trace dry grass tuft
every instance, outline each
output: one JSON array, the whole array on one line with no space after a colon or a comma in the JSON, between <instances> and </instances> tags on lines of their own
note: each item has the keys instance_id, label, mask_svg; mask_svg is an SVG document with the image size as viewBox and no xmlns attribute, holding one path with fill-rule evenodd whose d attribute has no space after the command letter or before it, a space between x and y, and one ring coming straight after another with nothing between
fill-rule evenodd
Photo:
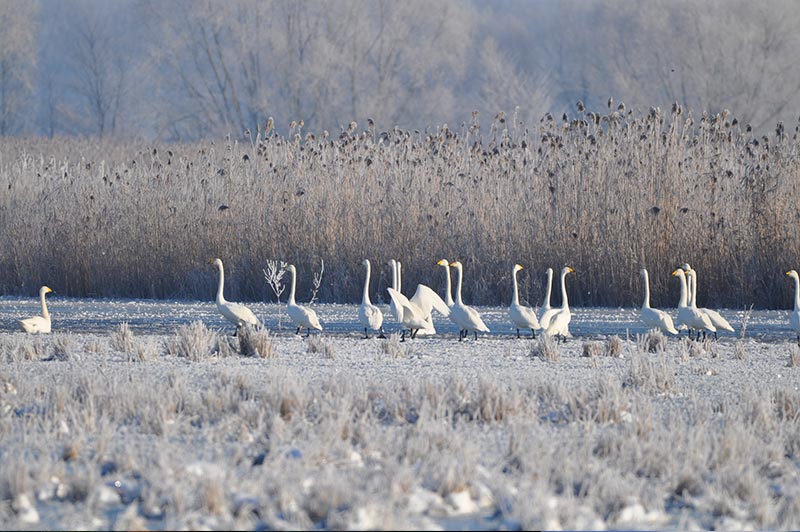
<instances>
[{"instance_id":1,"label":"dry grass tuft","mask_svg":"<svg viewBox=\"0 0 800 532\"><path fill-rule=\"evenodd\" d=\"M605 347L605 355L608 356L617 358L622 356L622 342L621 338L617 335L612 335L607 341Z\"/></svg>"},{"instance_id":2,"label":"dry grass tuft","mask_svg":"<svg viewBox=\"0 0 800 532\"><path fill-rule=\"evenodd\" d=\"M240 353L245 356L251 356L263 358L271 358L277 355L272 339L268 330L264 329L256 329L250 326L244 326L238 331Z\"/></svg>"},{"instance_id":3,"label":"dry grass tuft","mask_svg":"<svg viewBox=\"0 0 800 532\"><path fill-rule=\"evenodd\" d=\"M176 335L167 345L167 350L168 354L182 358L186 358L192 361L199 361L211 355L216 344L216 336L214 332L207 329L204 323L198 320L193 322L188 325L181 325L176 331Z\"/></svg>"},{"instance_id":4,"label":"dry grass tuft","mask_svg":"<svg viewBox=\"0 0 800 532\"><path fill-rule=\"evenodd\" d=\"M666 392L674 389L675 375L675 371L671 363L664 356L654 357L637 352L630 357L628 372L625 379L624 384L646 392Z\"/></svg>"},{"instance_id":5,"label":"dry grass tuft","mask_svg":"<svg viewBox=\"0 0 800 532\"><path fill-rule=\"evenodd\" d=\"M595 357L600 356L603 352L603 346L601 342L595 341L588 341L583 343L582 350L582 357Z\"/></svg>"},{"instance_id":6,"label":"dry grass tuft","mask_svg":"<svg viewBox=\"0 0 800 532\"><path fill-rule=\"evenodd\" d=\"M561 357L558 339L548 334L542 334L537 337L529 354L533 357L552 362L559 362Z\"/></svg>"},{"instance_id":7,"label":"dry grass tuft","mask_svg":"<svg viewBox=\"0 0 800 532\"><path fill-rule=\"evenodd\" d=\"M658 329L651 329L643 335L637 335L637 345L640 351L644 353L656 353L665 351L668 345L667 337Z\"/></svg>"},{"instance_id":8,"label":"dry grass tuft","mask_svg":"<svg viewBox=\"0 0 800 532\"><path fill-rule=\"evenodd\" d=\"M790 349L789 356L788 367L800 367L800 346L796 345L792 345Z\"/></svg>"},{"instance_id":9,"label":"dry grass tuft","mask_svg":"<svg viewBox=\"0 0 800 532\"><path fill-rule=\"evenodd\" d=\"M401 336L397 333L390 333L386 341L381 343L381 352L393 358L407 358L408 354L408 347L405 343L401 341Z\"/></svg>"},{"instance_id":10,"label":"dry grass tuft","mask_svg":"<svg viewBox=\"0 0 800 532\"><path fill-rule=\"evenodd\" d=\"M319 335L315 335L307 337L307 353L321 353L325 358L330 359L334 358L334 351L332 343L327 339Z\"/></svg>"}]
</instances>

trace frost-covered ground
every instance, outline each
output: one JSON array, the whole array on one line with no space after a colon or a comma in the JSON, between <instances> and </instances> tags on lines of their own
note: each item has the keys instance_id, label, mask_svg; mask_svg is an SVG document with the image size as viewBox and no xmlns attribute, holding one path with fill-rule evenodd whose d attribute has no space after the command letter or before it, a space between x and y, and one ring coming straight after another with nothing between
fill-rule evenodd
<instances>
[{"instance_id":1,"label":"frost-covered ground","mask_svg":"<svg viewBox=\"0 0 800 532\"><path fill-rule=\"evenodd\" d=\"M704 343L645 334L634 309L573 308L572 339L559 346L542 340L516 339L503 308L479 308L493 333L459 343L455 327L445 318L434 316L439 335L400 342L398 337L362 339L354 305L315 305L326 331L306 339L294 335L284 308L273 304L249 304L270 331L250 339L260 352L250 357L211 303L50 298L54 333L36 337L17 332L15 319L39 313L37 300L5 297L0 298L0 528L165 529L556 529L797 529L800 525L800 355L785 311L722 311L738 331ZM398 330L384 306L387 333ZM744 339L738 336L744 319L747 325Z\"/></svg>"}]
</instances>

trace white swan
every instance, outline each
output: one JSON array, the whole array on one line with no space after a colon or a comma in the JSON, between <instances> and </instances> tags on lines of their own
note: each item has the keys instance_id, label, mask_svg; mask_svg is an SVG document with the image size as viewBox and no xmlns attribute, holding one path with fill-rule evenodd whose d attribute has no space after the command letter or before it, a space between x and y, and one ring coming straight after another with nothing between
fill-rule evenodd
<instances>
[{"instance_id":1,"label":"white swan","mask_svg":"<svg viewBox=\"0 0 800 532\"><path fill-rule=\"evenodd\" d=\"M409 302L414 305L416 317L422 317L426 322L425 327L415 329L414 338L418 335L432 335L437 333L433 322L432 311L435 310L444 316L450 316L450 309L437 293L429 287L422 284L418 284L414 295L408 298ZM400 261L397 261L397 288L395 289L398 293L402 293L402 267Z\"/></svg>"},{"instance_id":2,"label":"white swan","mask_svg":"<svg viewBox=\"0 0 800 532\"><path fill-rule=\"evenodd\" d=\"M446 283L445 302L450 310L449 319L459 327L459 334L461 338L464 334L464 325L457 321L457 316L452 311L452 309L455 303L452 297L452 288L450 270L450 262L446 259L442 259L437 262L437 265L444 266L446 273Z\"/></svg>"},{"instance_id":3,"label":"white swan","mask_svg":"<svg viewBox=\"0 0 800 532\"><path fill-rule=\"evenodd\" d=\"M687 304L688 296L687 284L684 270L679 268L672 272L672 275L678 277L680 282L680 297L678 307L678 317L682 323L686 325L691 331L691 329L697 330L698 335L695 337L699 339L699 332L702 331L715 332L716 329L706 314L702 313L698 309Z\"/></svg>"},{"instance_id":4,"label":"white swan","mask_svg":"<svg viewBox=\"0 0 800 532\"><path fill-rule=\"evenodd\" d=\"M683 269L688 276L687 283L687 287L690 287L690 306L697 309L708 316L711 322L717 330L714 332L715 340L717 337L717 332L719 329L731 332L736 332L730 324L720 313L714 310L706 308L698 308L696 302L697 280L697 276L696 271L691 268L688 264L684 264Z\"/></svg>"},{"instance_id":5,"label":"white swan","mask_svg":"<svg viewBox=\"0 0 800 532\"><path fill-rule=\"evenodd\" d=\"M219 312L228 320L236 325L236 332L238 332L239 328L244 325L260 326L260 322L251 310L242 304L226 301L223 294L224 288L224 268L221 259L217 258L208 262L215 266L219 272L219 279L218 288L216 296L216 305Z\"/></svg>"},{"instance_id":6,"label":"white swan","mask_svg":"<svg viewBox=\"0 0 800 532\"><path fill-rule=\"evenodd\" d=\"M366 276L361 305L360 305L358 313L359 320L364 327L365 334L365 338L369 338L368 329L376 330L380 332L379 338L386 338L382 329L383 317L383 312L376 306L371 303L369 295L369 288L371 269L369 260L365 259L362 263L366 269Z\"/></svg>"},{"instance_id":7,"label":"white swan","mask_svg":"<svg viewBox=\"0 0 800 532\"><path fill-rule=\"evenodd\" d=\"M547 285L545 298L540 310L538 319L542 329L546 329L549 325L551 319L560 309L551 307L551 296L553 273L553 269L548 267L546 271L547 279Z\"/></svg>"},{"instance_id":8,"label":"white swan","mask_svg":"<svg viewBox=\"0 0 800 532\"><path fill-rule=\"evenodd\" d=\"M532 338L536 337L536 330L540 328L540 324L535 312L531 307L525 306L519 303L517 275L518 271L524 269L520 264L515 264L512 270L513 284L513 294L511 304L508 309L510 319L516 328L517 334L517 338L520 338L520 328L532 330Z\"/></svg>"},{"instance_id":9,"label":"white swan","mask_svg":"<svg viewBox=\"0 0 800 532\"><path fill-rule=\"evenodd\" d=\"M20 320L17 321L24 332L31 333L51 333L51 318L46 304L45 295L53 290L46 286L42 286L39 291L42 310L42 315Z\"/></svg>"},{"instance_id":10,"label":"white swan","mask_svg":"<svg viewBox=\"0 0 800 532\"><path fill-rule=\"evenodd\" d=\"M477 310L463 303L462 296L463 272L463 267L460 261L450 262L450 266L456 268L458 272L458 279L456 300L450 313L455 315L454 320L458 323L463 324L464 333L459 335L460 341L464 338L472 331L477 341L477 332L490 332L489 328L486 326Z\"/></svg>"},{"instance_id":11,"label":"white swan","mask_svg":"<svg viewBox=\"0 0 800 532\"><path fill-rule=\"evenodd\" d=\"M312 328L319 331L323 330L315 311L313 309L297 304L295 300L296 282L296 267L291 263L288 268L292 275L288 306L288 313L290 317L297 326L296 334L300 334L302 327L307 329L307 336L309 336Z\"/></svg>"},{"instance_id":12,"label":"white swan","mask_svg":"<svg viewBox=\"0 0 800 532\"><path fill-rule=\"evenodd\" d=\"M390 286L387 290L391 299L395 304L400 314L400 321L404 328L401 332L401 341L405 341L406 329L410 330L410 338L415 338L420 330L429 326L429 322L425 317L420 309L405 296Z\"/></svg>"},{"instance_id":13,"label":"white swan","mask_svg":"<svg viewBox=\"0 0 800 532\"><path fill-rule=\"evenodd\" d=\"M800 344L800 277L796 270L791 270L785 273L794 279L795 285L794 310L789 316L789 322L792 328L795 332L797 336L798 344Z\"/></svg>"},{"instance_id":14,"label":"white swan","mask_svg":"<svg viewBox=\"0 0 800 532\"><path fill-rule=\"evenodd\" d=\"M560 274L562 298L562 305L552 317L549 322L548 326L544 330L548 335L552 336L561 337L564 341L572 336L569 330L569 324L571 320L571 312L569 308L565 280L567 274L574 272L574 269L566 265L562 270Z\"/></svg>"},{"instance_id":15,"label":"white swan","mask_svg":"<svg viewBox=\"0 0 800 532\"><path fill-rule=\"evenodd\" d=\"M647 270L642 267L641 272L645 290L644 300L641 308L640 317L641 321L651 328L655 328L675 335L679 334L675 327L671 316L666 312L662 310L650 307L650 300L649 277Z\"/></svg>"}]
</instances>

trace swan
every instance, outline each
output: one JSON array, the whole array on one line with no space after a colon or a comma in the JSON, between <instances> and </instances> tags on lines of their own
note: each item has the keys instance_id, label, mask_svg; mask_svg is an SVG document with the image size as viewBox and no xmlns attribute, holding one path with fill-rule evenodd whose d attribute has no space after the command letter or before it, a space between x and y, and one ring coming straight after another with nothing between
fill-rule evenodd
<instances>
[{"instance_id":1,"label":"swan","mask_svg":"<svg viewBox=\"0 0 800 532\"><path fill-rule=\"evenodd\" d=\"M216 305L219 312L228 320L236 325L236 334L241 326L246 325L260 326L260 322L251 310L242 304L233 302L226 301L223 294L224 288L224 268L221 259L215 258L208 262L217 268L219 272L219 282L216 297Z\"/></svg>"},{"instance_id":2,"label":"swan","mask_svg":"<svg viewBox=\"0 0 800 532\"><path fill-rule=\"evenodd\" d=\"M646 269L642 267L641 272L645 290L644 300L641 308L640 317L641 321L645 323L648 327L659 329L662 331L677 335L679 333L675 328L672 318L668 313L662 310L651 308L650 302L649 276Z\"/></svg>"},{"instance_id":3,"label":"swan","mask_svg":"<svg viewBox=\"0 0 800 532\"><path fill-rule=\"evenodd\" d=\"M24 319L18 320L18 322L23 331L30 333L51 333L51 320L49 312L46 305L45 295L54 291L46 286L42 286L39 291L42 310L42 315Z\"/></svg>"},{"instance_id":4,"label":"swan","mask_svg":"<svg viewBox=\"0 0 800 532\"><path fill-rule=\"evenodd\" d=\"M678 317L682 323L686 325L690 330L693 329L697 330L699 336L699 331L704 331L715 332L716 329L706 314L702 313L695 307L687 305L688 293L685 273L683 269L679 268L671 273L679 278L681 288L678 309Z\"/></svg>"},{"instance_id":5,"label":"swan","mask_svg":"<svg viewBox=\"0 0 800 532\"><path fill-rule=\"evenodd\" d=\"M300 334L301 328L307 328L307 333L306 337L310 335L310 329L322 331L322 326L314 310L305 306L299 305L295 302L296 280L296 267L291 263L288 268L292 275L288 306L288 313L290 317L297 326L296 334Z\"/></svg>"},{"instance_id":6,"label":"swan","mask_svg":"<svg viewBox=\"0 0 800 532\"><path fill-rule=\"evenodd\" d=\"M794 279L795 285L794 309L789 318L789 322L793 330L796 332L797 336L798 344L800 344L800 277L796 270L791 270L785 273Z\"/></svg>"},{"instance_id":7,"label":"swan","mask_svg":"<svg viewBox=\"0 0 800 532\"><path fill-rule=\"evenodd\" d=\"M432 312L434 309L444 316L450 316L450 309L437 293L429 287L423 284L418 284L414 295L408 299L411 304L413 304L416 311L417 317L422 317L426 322L426 326L416 330L414 337L418 335L429 335L436 334L436 330L433 323ZM394 289L399 293L402 293L402 267L400 261L397 261L397 288Z\"/></svg>"},{"instance_id":8,"label":"swan","mask_svg":"<svg viewBox=\"0 0 800 532\"><path fill-rule=\"evenodd\" d=\"M437 262L437 265L443 266L446 271L446 286L445 301L450 311L449 317L451 321L459 327L459 333L460 337L464 335L464 324L457 321L457 316L452 311L454 304L452 296L452 291L450 271L450 262L446 259L442 259Z\"/></svg>"},{"instance_id":9,"label":"swan","mask_svg":"<svg viewBox=\"0 0 800 532\"><path fill-rule=\"evenodd\" d=\"M450 262L450 266L456 268L458 272L458 279L456 300L450 313L454 315L454 321L463 324L464 333L459 335L460 340L467 337L470 331L474 333L476 341L478 332L490 332L489 328L486 326L477 310L463 303L462 297L463 267L460 261Z\"/></svg>"},{"instance_id":10,"label":"swan","mask_svg":"<svg viewBox=\"0 0 800 532\"><path fill-rule=\"evenodd\" d=\"M387 290L391 299L395 304L400 314L400 320L403 327L401 334L401 341L405 341L406 329L410 330L410 338L416 338L419 331L429 326L430 322L426 319L422 310L420 309L405 296L401 293L390 286Z\"/></svg>"},{"instance_id":11,"label":"swan","mask_svg":"<svg viewBox=\"0 0 800 532\"><path fill-rule=\"evenodd\" d=\"M551 318L548 325L544 330L549 336L560 336L565 342L568 337L572 337L568 327L571 320L571 312L569 308L565 280L567 274L574 272L574 269L566 265L561 271L560 280L561 280L562 306Z\"/></svg>"},{"instance_id":12,"label":"swan","mask_svg":"<svg viewBox=\"0 0 800 532\"><path fill-rule=\"evenodd\" d=\"M366 276L361 305L360 305L358 313L359 320L364 327L365 334L365 338L369 338L368 329L378 330L380 333L379 338L386 338L382 329L383 317L382 310L371 303L369 295L369 288L371 269L369 260L365 259L362 263L366 269Z\"/></svg>"},{"instance_id":13,"label":"swan","mask_svg":"<svg viewBox=\"0 0 800 532\"><path fill-rule=\"evenodd\" d=\"M690 306L697 309L701 312L707 315L717 330L726 330L730 332L736 332L730 324L720 313L714 310L706 308L698 308L696 302L697 278L696 271L691 268L688 264L684 264L683 268L687 276L688 274L687 285L687 289L689 289L691 302ZM715 340L717 337L717 331L714 332Z\"/></svg>"},{"instance_id":14,"label":"swan","mask_svg":"<svg viewBox=\"0 0 800 532\"><path fill-rule=\"evenodd\" d=\"M539 321L541 329L546 329L548 326L554 314L558 312L559 308L552 308L550 303L552 286L553 272L553 268L547 268L546 272L547 278L547 286L545 298L539 313Z\"/></svg>"},{"instance_id":15,"label":"swan","mask_svg":"<svg viewBox=\"0 0 800 532\"><path fill-rule=\"evenodd\" d=\"M518 271L524 269L520 264L515 264L512 270L513 284L513 295L511 304L509 307L509 316L517 331L517 338L520 338L519 328L530 329L532 332L532 338L536 337L535 331L540 328L540 324L535 312L531 307L525 306L519 303L517 275Z\"/></svg>"}]
</instances>

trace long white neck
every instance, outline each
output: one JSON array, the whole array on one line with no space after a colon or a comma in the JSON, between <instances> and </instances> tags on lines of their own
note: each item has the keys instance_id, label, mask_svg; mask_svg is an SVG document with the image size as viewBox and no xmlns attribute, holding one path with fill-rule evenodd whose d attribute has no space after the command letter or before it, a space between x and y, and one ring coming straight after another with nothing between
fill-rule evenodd
<instances>
[{"instance_id":1,"label":"long white neck","mask_svg":"<svg viewBox=\"0 0 800 532\"><path fill-rule=\"evenodd\" d=\"M456 268L458 272L457 293L456 298L456 302L458 305L462 305L462 283L463 271L462 267L458 266Z\"/></svg>"},{"instance_id":2,"label":"long white neck","mask_svg":"<svg viewBox=\"0 0 800 532\"><path fill-rule=\"evenodd\" d=\"M295 299L296 277L296 270L294 266L290 268L292 275L292 279L290 289L289 300L288 305L295 305Z\"/></svg>"},{"instance_id":3,"label":"long white neck","mask_svg":"<svg viewBox=\"0 0 800 532\"><path fill-rule=\"evenodd\" d=\"M389 264L391 267L392 282L392 286L391 287L395 290L397 290L397 265L395 259L390 259Z\"/></svg>"},{"instance_id":4,"label":"long white neck","mask_svg":"<svg viewBox=\"0 0 800 532\"><path fill-rule=\"evenodd\" d=\"M680 297L678 307L687 307L687 285L685 275L682 270L679 270L680 273L678 275L680 282Z\"/></svg>"},{"instance_id":5,"label":"long white neck","mask_svg":"<svg viewBox=\"0 0 800 532\"><path fill-rule=\"evenodd\" d=\"M46 304L46 300L45 296L46 292L44 290L40 290L40 297L42 309L42 316L49 321L50 317Z\"/></svg>"},{"instance_id":6,"label":"long white neck","mask_svg":"<svg viewBox=\"0 0 800 532\"><path fill-rule=\"evenodd\" d=\"M397 286L396 290L402 293L401 289L402 287L402 273L400 260L396 262L397 276Z\"/></svg>"},{"instance_id":7,"label":"long white neck","mask_svg":"<svg viewBox=\"0 0 800 532\"><path fill-rule=\"evenodd\" d=\"M687 304L693 308L697 308L696 303L696 273L694 270L690 270L687 272L688 278L687 283L688 299Z\"/></svg>"},{"instance_id":8,"label":"long white neck","mask_svg":"<svg viewBox=\"0 0 800 532\"><path fill-rule=\"evenodd\" d=\"M446 297L445 301L448 307L453 307L454 303L452 296L451 277L450 272L450 268L449 264L445 264L444 266L446 270Z\"/></svg>"},{"instance_id":9,"label":"long white neck","mask_svg":"<svg viewBox=\"0 0 800 532\"><path fill-rule=\"evenodd\" d=\"M552 284L553 273L551 269L547 269L547 286L544 304L545 307L550 307Z\"/></svg>"},{"instance_id":10,"label":"long white neck","mask_svg":"<svg viewBox=\"0 0 800 532\"><path fill-rule=\"evenodd\" d=\"M649 276L647 270L642 270L642 275L644 282L645 293L642 308L650 308L650 297L649 280Z\"/></svg>"},{"instance_id":11,"label":"long white neck","mask_svg":"<svg viewBox=\"0 0 800 532\"><path fill-rule=\"evenodd\" d=\"M364 288L363 293L362 302L365 304L371 304L371 303L368 291L369 290L370 276L371 270L369 261L365 261L366 271L366 276Z\"/></svg>"},{"instance_id":12,"label":"long white neck","mask_svg":"<svg viewBox=\"0 0 800 532\"><path fill-rule=\"evenodd\" d=\"M221 262L217 264L219 271L219 280L217 293L216 298L217 303L224 303L225 299L223 294L224 286L224 268Z\"/></svg>"},{"instance_id":13,"label":"long white neck","mask_svg":"<svg viewBox=\"0 0 800 532\"><path fill-rule=\"evenodd\" d=\"M800 310L800 276L796 275L793 275L795 282L795 296L794 309L795 311Z\"/></svg>"},{"instance_id":14,"label":"long white neck","mask_svg":"<svg viewBox=\"0 0 800 532\"><path fill-rule=\"evenodd\" d=\"M567 270L562 270L561 277L561 281L562 303L562 309L568 309L568 300L566 287L565 283L565 279L567 274Z\"/></svg>"},{"instance_id":15,"label":"long white neck","mask_svg":"<svg viewBox=\"0 0 800 532\"><path fill-rule=\"evenodd\" d=\"M518 290L517 274L517 270L515 268L512 273L513 275L513 295L512 304L517 305L519 305Z\"/></svg>"}]
</instances>

